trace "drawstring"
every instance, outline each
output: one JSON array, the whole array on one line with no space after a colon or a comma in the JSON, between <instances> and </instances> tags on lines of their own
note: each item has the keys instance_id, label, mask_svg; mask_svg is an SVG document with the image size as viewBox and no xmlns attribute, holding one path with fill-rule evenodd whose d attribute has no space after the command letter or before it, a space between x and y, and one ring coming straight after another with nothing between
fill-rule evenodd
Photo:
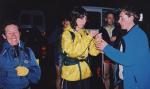
<instances>
[{"instance_id":1,"label":"drawstring","mask_svg":"<svg viewBox=\"0 0 150 89\"><path fill-rule=\"evenodd\" d=\"M68 82L63 79L61 83L61 89L68 89L67 83Z\"/></svg>"}]
</instances>

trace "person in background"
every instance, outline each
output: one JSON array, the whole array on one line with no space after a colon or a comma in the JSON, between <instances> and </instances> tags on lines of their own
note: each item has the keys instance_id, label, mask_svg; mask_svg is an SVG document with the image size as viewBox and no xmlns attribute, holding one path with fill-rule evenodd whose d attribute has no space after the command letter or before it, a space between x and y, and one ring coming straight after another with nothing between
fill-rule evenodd
<instances>
[{"instance_id":1,"label":"person in background","mask_svg":"<svg viewBox=\"0 0 150 89\"><path fill-rule=\"evenodd\" d=\"M135 8L127 6L121 9L119 17L119 21L118 21L121 26L121 28L126 30L127 32L127 33L123 38L122 40L124 44L122 53L120 50L114 48L110 45L104 40L102 38L100 35L97 35L96 40L96 45L97 49L102 50L105 54L107 56L112 60L119 64L123 65L123 87L125 89L149 89L150 87L150 83L149 85L150 79L150 69L149 71L150 65L149 66L150 60L150 51L148 41L148 39L144 31L139 27L138 22L138 21L140 17L138 12Z\"/></svg>"},{"instance_id":2,"label":"person in background","mask_svg":"<svg viewBox=\"0 0 150 89\"><path fill-rule=\"evenodd\" d=\"M61 39L62 33L63 32L59 33L59 36L55 45L56 45L55 50L55 59L56 73L56 89L61 89L61 79L62 81L61 76L61 70L62 62L61 51L62 53L61 48ZM65 19L62 21L62 28L58 29L62 31L64 30L62 29L68 28L66 27L70 26L70 24L69 20Z\"/></svg>"},{"instance_id":3,"label":"person in background","mask_svg":"<svg viewBox=\"0 0 150 89\"><path fill-rule=\"evenodd\" d=\"M40 81L41 72L40 68L37 62L36 63L36 59L32 50L24 45L24 44L20 39L20 30L21 30L18 24L17 23L12 21L13 22L9 22L5 24L4 25L2 31L1 29L2 35L5 40L3 44L2 49L0 55L0 89L30 89L30 85L38 83L39 79Z\"/></svg>"},{"instance_id":4,"label":"person in background","mask_svg":"<svg viewBox=\"0 0 150 89\"><path fill-rule=\"evenodd\" d=\"M119 41L121 37L120 32L120 28L118 24L116 23L115 18L115 13L112 11L108 11L107 13L106 11L105 18L105 24L100 30L100 31L102 34L102 36L104 40L115 48L117 48L119 44ZM113 87L114 77L113 78L114 74L114 70L115 66L114 67L115 63L113 61L109 60L110 59L106 56L104 56L104 67L103 67L104 69L103 74L104 72L103 77L103 78L106 89L111 89Z\"/></svg>"},{"instance_id":5,"label":"person in background","mask_svg":"<svg viewBox=\"0 0 150 89\"><path fill-rule=\"evenodd\" d=\"M91 82L90 84L91 70L88 61L88 55L96 56L101 52L95 48L94 38L98 32L99 31L93 31L89 32L85 29L84 28L85 25L87 20L87 13L84 8L80 7L74 7L70 15L70 25L66 28L64 30L62 34L61 46L62 50L62 55L63 59L61 71L62 83L62 89L91 89L90 86Z\"/></svg>"},{"instance_id":6,"label":"person in background","mask_svg":"<svg viewBox=\"0 0 150 89\"><path fill-rule=\"evenodd\" d=\"M113 11L109 11L106 13L105 20L105 24L100 30L101 34L102 32L103 39L104 39L111 45L116 48L117 46L118 48L118 42L120 35L120 29L121 29L119 25L120 24L117 24L115 20L116 20L115 17L115 13Z\"/></svg>"}]
</instances>

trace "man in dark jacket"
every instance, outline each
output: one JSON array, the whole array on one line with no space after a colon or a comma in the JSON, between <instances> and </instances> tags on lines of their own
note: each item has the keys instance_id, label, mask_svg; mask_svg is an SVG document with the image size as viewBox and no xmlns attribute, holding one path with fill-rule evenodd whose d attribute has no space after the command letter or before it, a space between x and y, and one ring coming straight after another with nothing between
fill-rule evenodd
<instances>
[{"instance_id":1,"label":"man in dark jacket","mask_svg":"<svg viewBox=\"0 0 150 89\"><path fill-rule=\"evenodd\" d=\"M102 34L103 39L115 48L117 48L121 37L120 30L120 29L119 25L115 23L115 14L111 11L110 11L106 13L105 20L105 24L100 30L100 31ZM103 73L104 81L106 89L110 89L113 85L114 77L113 78L114 70L114 62L109 60L110 59L106 56L104 56L104 68L103 66L104 70Z\"/></svg>"}]
</instances>

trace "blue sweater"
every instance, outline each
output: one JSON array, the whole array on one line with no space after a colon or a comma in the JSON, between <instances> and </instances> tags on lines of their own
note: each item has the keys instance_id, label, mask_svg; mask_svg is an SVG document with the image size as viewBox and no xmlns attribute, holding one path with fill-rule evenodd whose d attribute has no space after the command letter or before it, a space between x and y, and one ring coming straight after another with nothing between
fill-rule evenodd
<instances>
[{"instance_id":1,"label":"blue sweater","mask_svg":"<svg viewBox=\"0 0 150 89\"><path fill-rule=\"evenodd\" d=\"M150 68L150 53L149 49L148 40L146 35L138 25L135 25L123 38L123 39L125 43L125 50L122 54L119 50L115 49L109 45L106 46L103 51L109 58L118 63L122 65L123 65L124 69L123 73L124 79L124 89L150 89Z\"/></svg>"},{"instance_id":2,"label":"blue sweater","mask_svg":"<svg viewBox=\"0 0 150 89\"><path fill-rule=\"evenodd\" d=\"M36 59L31 49L29 48L28 47L28 51L29 52L25 51L25 48L22 42L21 43L18 49L19 54L18 57L15 57L14 52L14 47L13 47L7 42L5 42L3 46L3 49L0 56L0 89L22 89L28 86L30 82L31 83L37 83L40 78L41 72L39 65L37 64L35 60L36 60ZM15 70L18 65L21 65L27 67L29 69L29 73L28 75L23 77L24 76L17 76L16 70Z\"/></svg>"}]
</instances>

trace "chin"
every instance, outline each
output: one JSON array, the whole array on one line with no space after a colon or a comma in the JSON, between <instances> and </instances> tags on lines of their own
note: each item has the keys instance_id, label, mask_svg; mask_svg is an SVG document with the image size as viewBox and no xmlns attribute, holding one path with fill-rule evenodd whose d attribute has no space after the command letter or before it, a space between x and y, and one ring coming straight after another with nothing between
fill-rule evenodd
<instances>
[{"instance_id":1,"label":"chin","mask_svg":"<svg viewBox=\"0 0 150 89\"><path fill-rule=\"evenodd\" d=\"M14 46L18 45L18 43L11 43L10 45Z\"/></svg>"},{"instance_id":2,"label":"chin","mask_svg":"<svg viewBox=\"0 0 150 89\"><path fill-rule=\"evenodd\" d=\"M13 44L12 46L17 46L17 44Z\"/></svg>"}]
</instances>

